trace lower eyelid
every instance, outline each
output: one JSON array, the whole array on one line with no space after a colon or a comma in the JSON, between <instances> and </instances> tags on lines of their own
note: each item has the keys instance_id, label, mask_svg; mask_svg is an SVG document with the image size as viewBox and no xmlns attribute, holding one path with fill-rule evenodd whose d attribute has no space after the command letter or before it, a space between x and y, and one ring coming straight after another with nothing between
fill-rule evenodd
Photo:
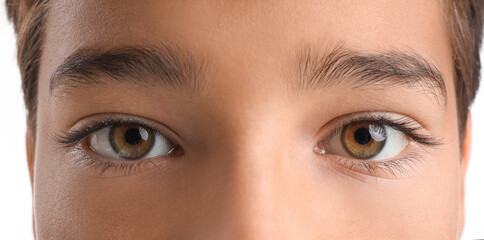
<instances>
[{"instance_id":1,"label":"lower eyelid","mask_svg":"<svg viewBox=\"0 0 484 240\"><path fill-rule=\"evenodd\" d=\"M98 156L88 145L85 138L77 144L69 148L66 153L68 159L73 167L77 167L84 168L81 170L87 170L93 174L93 176L101 176L108 177L125 176L135 174L145 170L146 166L151 165L150 169L155 169L159 166L151 159L134 161L130 162L120 160L116 160L106 159L101 156Z\"/></svg>"},{"instance_id":2,"label":"lower eyelid","mask_svg":"<svg viewBox=\"0 0 484 240\"><path fill-rule=\"evenodd\" d=\"M329 166L345 174L359 179L367 177L370 177L386 179L400 179L415 175L420 167L425 161L425 152L421 147L414 143L411 143L398 157L387 160L363 160L355 159L334 155L319 155L323 158L323 161L329 161Z\"/></svg>"}]
</instances>

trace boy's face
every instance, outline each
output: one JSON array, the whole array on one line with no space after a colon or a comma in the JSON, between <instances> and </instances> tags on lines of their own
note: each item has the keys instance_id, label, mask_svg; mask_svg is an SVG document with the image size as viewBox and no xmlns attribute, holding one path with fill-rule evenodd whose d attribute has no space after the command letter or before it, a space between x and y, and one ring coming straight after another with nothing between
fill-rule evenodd
<instances>
[{"instance_id":1,"label":"boy's face","mask_svg":"<svg viewBox=\"0 0 484 240\"><path fill-rule=\"evenodd\" d=\"M210 239L225 238L248 239L456 239L462 227L462 185L466 161L461 161L450 40L442 1L308 1L152 1L66 1L52 0L49 8L40 70L36 148L28 146L33 174L35 230L39 239L161 239Z\"/></svg>"}]
</instances>

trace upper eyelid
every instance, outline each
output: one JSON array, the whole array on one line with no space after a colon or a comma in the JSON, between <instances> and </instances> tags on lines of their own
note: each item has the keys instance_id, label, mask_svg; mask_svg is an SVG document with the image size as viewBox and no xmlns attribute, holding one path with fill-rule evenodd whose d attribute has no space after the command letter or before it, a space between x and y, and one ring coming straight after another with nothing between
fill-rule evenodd
<instances>
[{"instance_id":1,"label":"upper eyelid","mask_svg":"<svg viewBox=\"0 0 484 240\"><path fill-rule=\"evenodd\" d=\"M363 122L370 123L376 123L381 124L383 123L374 117L363 117L361 118L356 118L344 119L340 121L337 127L333 130L328 138L328 140L332 139L336 135L342 131L345 125L358 123ZM377 118L386 118L383 116L379 117ZM400 129L395 129L398 130Z\"/></svg>"},{"instance_id":2,"label":"upper eyelid","mask_svg":"<svg viewBox=\"0 0 484 240\"><path fill-rule=\"evenodd\" d=\"M414 132L426 128L413 118L396 113L382 112L360 112L358 113L353 113L341 116L331 121L330 124L325 124L332 126L332 129L323 140L330 140L335 137L338 133L338 131L341 132L344 126L348 124L360 122L372 122L381 124L388 125L396 130L403 132L406 136L422 144L430 146L437 146L442 144L445 142L441 139L439 139L429 134L419 134ZM397 121L406 121L405 125L403 122L397 123ZM336 122L336 127L335 125L334 121ZM322 141L319 138L318 141Z\"/></svg>"},{"instance_id":3,"label":"upper eyelid","mask_svg":"<svg viewBox=\"0 0 484 240\"><path fill-rule=\"evenodd\" d=\"M78 143L91 134L104 128L125 124L138 124L149 128L162 135L177 146L180 146L184 144L183 140L177 133L167 126L156 121L143 117L128 114L114 113L104 113L102 114L97 114L88 116L76 122L72 128L59 134L54 134L53 139L61 145L69 147Z\"/></svg>"},{"instance_id":4,"label":"upper eyelid","mask_svg":"<svg viewBox=\"0 0 484 240\"><path fill-rule=\"evenodd\" d=\"M117 113L104 113L95 115L107 115L103 118L98 116L101 120L91 120L92 116L85 117L77 122L74 127L82 122L87 121L87 123L82 123L83 127L79 129L65 131L60 134L55 134L53 138L62 145L67 146L74 144L76 144L86 136L105 127L110 127L114 125L107 124L101 127L90 129L88 128L99 126L99 124L110 120L125 123L133 123L143 125L152 129L164 136L177 145L184 145L183 139L174 131L165 125L144 117L140 117L133 115ZM410 121L418 126L413 128L414 130L425 129L420 123L412 118L397 113L381 112L357 112L340 116L332 120L327 124L326 124L321 128L327 128L328 124L333 130L327 135L336 135L338 130L341 131L345 124L353 123L359 121L370 121L379 122L374 119L378 118L382 119L384 118L390 121L393 117L386 117L390 115L398 115L398 118L403 118ZM72 139L73 135L78 135L83 131L87 131L82 137L75 142L68 142L67 139ZM432 145L439 145L443 143L443 141L439 139ZM321 137L317 137L317 142L321 141ZM157 126L154 125L162 125L162 130ZM166 128L170 133L164 133ZM319 129L317 136L321 136ZM89 127L85 127L87 124ZM398 130L402 129L394 128Z\"/></svg>"},{"instance_id":5,"label":"upper eyelid","mask_svg":"<svg viewBox=\"0 0 484 240\"><path fill-rule=\"evenodd\" d=\"M332 139L338 132L342 131L345 125L364 121L367 121L371 119L375 120L375 117L369 115L376 115L379 113L375 112L358 112L356 113L352 113L343 115L336 118L332 120L323 126L322 129L327 128L331 129L332 130L328 133L324 135L328 135L324 138L326 139ZM380 117L385 117L383 116L390 114L386 112L381 112L379 116Z\"/></svg>"}]
</instances>

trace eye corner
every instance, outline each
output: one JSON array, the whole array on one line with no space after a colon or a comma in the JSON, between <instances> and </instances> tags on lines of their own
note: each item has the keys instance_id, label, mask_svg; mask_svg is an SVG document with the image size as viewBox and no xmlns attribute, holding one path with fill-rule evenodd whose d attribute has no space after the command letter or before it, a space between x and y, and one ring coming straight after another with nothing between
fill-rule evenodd
<instances>
[{"instance_id":1,"label":"eye corner","mask_svg":"<svg viewBox=\"0 0 484 240\"><path fill-rule=\"evenodd\" d=\"M57 133L53 134L50 138L61 148L71 148L78 144L81 140L82 141L85 136L82 134L76 131L77 132L62 131L61 133Z\"/></svg>"}]
</instances>

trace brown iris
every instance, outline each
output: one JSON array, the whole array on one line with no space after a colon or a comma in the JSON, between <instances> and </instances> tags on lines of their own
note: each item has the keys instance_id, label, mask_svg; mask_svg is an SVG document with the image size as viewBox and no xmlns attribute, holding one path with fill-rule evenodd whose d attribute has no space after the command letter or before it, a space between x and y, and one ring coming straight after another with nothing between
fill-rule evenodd
<instances>
[{"instance_id":1,"label":"brown iris","mask_svg":"<svg viewBox=\"0 0 484 240\"><path fill-rule=\"evenodd\" d=\"M153 145L154 139L154 135L152 130L135 124L126 124L121 126L111 128L109 135L109 140L112 147L119 157L124 158L129 160L133 160L138 159L146 155L151 149Z\"/></svg>"},{"instance_id":2,"label":"brown iris","mask_svg":"<svg viewBox=\"0 0 484 240\"><path fill-rule=\"evenodd\" d=\"M372 157L379 153L385 144L386 134L384 127L380 125L361 122L357 123L350 124L344 127L343 131L341 136L343 145L347 152L353 157L360 159L367 159Z\"/></svg>"}]
</instances>

